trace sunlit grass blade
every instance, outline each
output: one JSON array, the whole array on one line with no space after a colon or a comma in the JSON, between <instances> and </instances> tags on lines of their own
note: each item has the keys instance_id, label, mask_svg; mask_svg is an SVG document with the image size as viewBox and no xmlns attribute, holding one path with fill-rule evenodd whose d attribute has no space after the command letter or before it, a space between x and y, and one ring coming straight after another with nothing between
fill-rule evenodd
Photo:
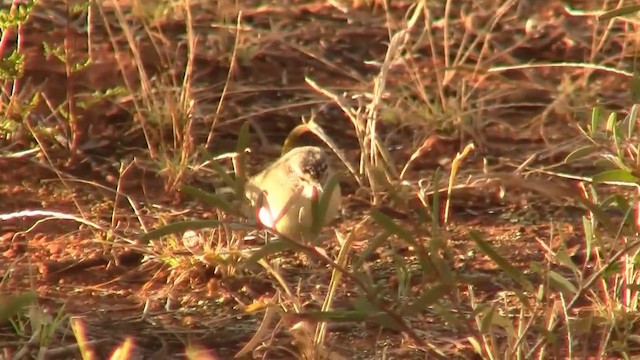
<instances>
[{"instance_id":1,"label":"sunlit grass blade","mask_svg":"<svg viewBox=\"0 0 640 360\"><path fill-rule=\"evenodd\" d=\"M471 152L475 150L475 147L473 143L468 143L465 147L461 152L457 153L454 159L453 159L450 173L447 191L447 197L445 203L443 218L444 224L448 223L449 214L450 208L450 204L452 196L452 191L454 182L460 168L460 164L471 154Z\"/></svg>"},{"instance_id":2,"label":"sunlit grass blade","mask_svg":"<svg viewBox=\"0 0 640 360\"><path fill-rule=\"evenodd\" d=\"M358 182L361 183L361 180L357 173L356 169L348 160L344 153L339 148L335 142L318 124L312 120L305 123L298 125L292 130L290 132L284 142L282 154L285 154L294 147L297 139L305 133L309 132L313 134L323 141L336 155Z\"/></svg>"},{"instance_id":3,"label":"sunlit grass blade","mask_svg":"<svg viewBox=\"0 0 640 360\"><path fill-rule=\"evenodd\" d=\"M298 138L304 134L311 131L307 124L299 124L290 131L284 141L282 149L281 156L284 155L294 148Z\"/></svg>"},{"instance_id":4,"label":"sunlit grass blade","mask_svg":"<svg viewBox=\"0 0 640 360\"><path fill-rule=\"evenodd\" d=\"M361 116L353 109L348 104L343 97L339 96L324 88L308 77L305 77L305 81L316 91L330 99L339 106L350 121L353 126L354 130L358 136L358 141L361 146L363 140L362 136L364 132L364 122ZM355 166L351 164L342 152L336 151L337 147L332 142L324 141L333 149L336 154L345 165L361 187L364 183L364 179L360 175ZM317 136L320 132L314 131L320 127L316 126L311 128ZM309 124L316 124L312 120ZM326 139L330 139L327 135Z\"/></svg>"},{"instance_id":5,"label":"sunlit grass blade","mask_svg":"<svg viewBox=\"0 0 640 360\"><path fill-rule=\"evenodd\" d=\"M109 358L109 360L127 360L132 358L132 354L134 347L134 343L133 338L127 337L124 342L117 347Z\"/></svg>"},{"instance_id":6,"label":"sunlit grass blade","mask_svg":"<svg viewBox=\"0 0 640 360\"><path fill-rule=\"evenodd\" d=\"M245 190L244 189L247 176L246 171L246 155L245 151L249 144L249 132L250 124L249 122L245 122L240 129L236 145L236 150L237 156L233 160L234 169L237 177L234 183L234 188L236 193L239 197L243 195Z\"/></svg>"},{"instance_id":7,"label":"sunlit grass blade","mask_svg":"<svg viewBox=\"0 0 640 360\"><path fill-rule=\"evenodd\" d=\"M636 13L640 11L640 5L635 4L633 5L628 5L617 8L603 13L597 17L598 21L605 21L610 20L616 17L631 15Z\"/></svg>"},{"instance_id":8,"label":"sunlit grass blade","mask_svg":"<svg viewBox=\"0 0 640 360\"><path fill-rule=\"evenodd\" d=\"M210 349L208 349L199 345L189 344L185 349L185 353L184 355L187 360L217 360L220 358Z\"/></svg>"},{"instance_id":9,"label":"sunlit grass blade","mask_svg":"<svg viewBox=\"0 0 640 360\"><path fill-rule=\"evenodd\" d=\"M640 101L640 77L636 73L633 78L635 82L635 87L634 91L636 92L634 99L636 104L632 105L628 115L626 116L627 122L627 138L631 139L631 138L635 136L635 131L637 123L636 120L638 117L639 107L637 103Z\"/></svg>"},{"instance_id":10,"label":"sunlit grass blade","mask_svg":"<svg viewBox=\"0 0 640 360\"><path fill-rule=\"evenodd\" d=\"M343 275L339 269L333 267L328 289L321 308L321 311L330 311L335 297L340 286ZM343 268L347 268L348 261L351 253L353 242L354 244L356 231L349 233L346 239L343 239L341 234L337 233L338 241L341 245L339 253L336 262L339 267ZM314 344L324 344L327 331L327 325L324 321L316 327L314 338ZM357 225L357 228L361 228L364 224L364 221Z\"/></svg>"},{"instance_id":11,"label":"sunlit grass blade","mask_svg":"<svg viewBox=\"0 0 640 360\"><path fill-rule=\"evenodd\" d=\"M587 146L580 147L572 151L565 157L564 162L569 163L577 161L585 158L596 153L601 150L601 147L596 145L585 145Z\"/></svg>"},{"instance_id":12,"label":"sunlit grass blade","mask_svg":"<svg viewBox=\"0 0 640 360\"><path fill-rule=\"evenodd\" d=\"M434 231L438 231L441 226L441 219L443 219L443 215L441 211L440 192L436 190L433 194L432 201L432 210L431 208L432 214L431 219L432 227ZM433 175L433 180L431 181L435 184L439 184L443 174L439 167L437 168Z\"/></svg>"},{"instance_id":13,"label":"sunlit grass blade","mask_svg":"<svg viewBox=\"0 0 640 360\"><path fill-rule=\"evenodd\" d=\"M94 353L90 346L86 333L86 328L83 322L80 318L75 317L71 319L71 328L74 335L77 343L79 347L79 350L83 360L90 360L94 359Z\"/></svg>"}]
</instances>

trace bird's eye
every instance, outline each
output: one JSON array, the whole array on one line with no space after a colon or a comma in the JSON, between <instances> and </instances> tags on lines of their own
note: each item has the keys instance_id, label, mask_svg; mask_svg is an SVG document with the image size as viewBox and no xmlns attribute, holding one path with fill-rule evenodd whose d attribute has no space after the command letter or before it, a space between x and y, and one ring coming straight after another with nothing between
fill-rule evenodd
<instances>
[{"instance_id":1,"label":"bird's eye","mask_svg":"<svg viewBox=\"0 0 640 360\"><path fill-rule=\"evenodd\" d=\"M313 164L303 167L303 172L311 177L316 180L320 180L323 175L327 170L327 165L324 163L316 163L318 164Z\"/></svg>"},{"instance_id":2,"label":"bird's eye","mask_svg":"<svg viewBox=\"0 0 640 360\"><path fill-rule=\"evenodd\" d=\"M315 178L317 178L319 173L319 169L317 167L313 166L307 166L304 168L304 172L310 175Z\"/></svg>"}]
</instances>

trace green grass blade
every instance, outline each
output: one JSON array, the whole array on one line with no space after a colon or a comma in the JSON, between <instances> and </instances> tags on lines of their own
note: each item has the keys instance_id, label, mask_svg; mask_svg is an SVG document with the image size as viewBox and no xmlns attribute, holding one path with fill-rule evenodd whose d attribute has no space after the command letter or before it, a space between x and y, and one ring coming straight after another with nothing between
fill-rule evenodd
<instances>
[{"instance_id":1,"label":"green grass blade","mask_svg":"<svg viewBox=\"0 0 640 360\"><path fill-rule=\"evenodd\" d=\"M201 200L217 209L229 214L242 215L239 211L234 208L231 204L220 195L212 194L204 191L192 186L188 185L184 185L180 188L182 192L194 198Z\"/></svg>"},{"instance_id":2,"label":"green grass blade","mask_svg":"<svg viewBox=\"0 0 640 360\"><path fill-rule=\"evenodd\" d=\"M333 192L339 184L339 175L334 173L328 180L328 181L324 187L322 194L318 200L312 202L312 214L313 220L311 228L311 234L315 235L319 234L324 224L324 220L332 197Z\"/></svg>"},{"instance_id":3,"label":"green grass blade","mask_svg":"<svg viewBox=\"0 0 640 360\"><path fill-rule=\"evenodd\" d=\"M481 235L475 231L470 231L469 235L483 253L493 260L496 264L501 269L511 278L521 285L526 291L533 292L534 288L530 281L526 279L522 273L507 261L507 259L502 256L489 245L486 241L482 239Z\"/></svg>"},{"instance_id":4,"label":"green grass blade","mask_svg":"<svg viewBox=\"0 0 640 360\"><path fill-rule=\"evenodd\" d=\"M3 297L0 301L0 324L4 322L20 312L24 309L32 304L36 301L38 297L36 292L25 292L25 293L9 296Z\"/></svg>"},{"instance_id":5,"label":"green grass blade","mask_svg":"<svg viewBox=\"0 0 640 360\"><path fill-rule=\"evenodd\" d=\"M420 313L424 311L430 306L436 303L444 297L450 287L448 285L441 283L424 290L422 292L419 298L411 304L402 310L402 314L406 316L408 315L411 316Z\"/></svg>"},{"instance_id":6,"label":"green grass blade","mask_svg":"<svg viewBox=\"0 0 640 360\"><path fill-rule=\"evenodd\" d=\"M257 263L268 256L283 252L289 250L295 249L296 247L288 241L282 240L274 240L267 243L251 254L246 260L244 266L251 266Z\"/></svg>"},{"instance_id":7,"label":"green grass blade","mask_svg":"<svg viewBox=\"0 0 640 360\"><path fill-rule=\"evenodd\" d=\"M165 226L156 229L146 233L141 236L140 239L145 242L163 237L169 235L178 233L182 233L188 230L196 230L206 228L211 228L216 227L220 224L219 221L211 219L213 220L199 220L185 221L175 222Z\"/></svg>"}]
</instances>

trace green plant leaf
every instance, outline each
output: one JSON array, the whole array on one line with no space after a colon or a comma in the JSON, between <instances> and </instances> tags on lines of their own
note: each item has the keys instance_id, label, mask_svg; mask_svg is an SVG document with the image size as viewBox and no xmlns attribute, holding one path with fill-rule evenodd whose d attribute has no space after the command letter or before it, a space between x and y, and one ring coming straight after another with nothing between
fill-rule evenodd
<instances>
[{"instance_id":1,"label":"green plant leaf","mask_svg":"<svg viewBox=\"0 0 640 360\"><path fill-rule=\"evenodd\" d=\"M593 176L593 182L594 184L606 182L619 182L633 184L639 184L640 180L636 177L629 171L620 169L611 170L605 171Z\"/></svg>"}]
</instances>

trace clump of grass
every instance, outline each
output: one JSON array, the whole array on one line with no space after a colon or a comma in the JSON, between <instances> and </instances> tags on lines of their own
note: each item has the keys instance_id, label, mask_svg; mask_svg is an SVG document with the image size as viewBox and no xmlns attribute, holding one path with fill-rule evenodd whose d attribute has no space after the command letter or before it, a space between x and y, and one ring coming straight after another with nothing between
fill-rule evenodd
<instances>
[{"instance_id":1,"label":"clump of grass","mask_svg":"<svg viewBox=\"0 0 640 360\"><path fill-rule=\"evenodd\" d=\"M0 10L0 28L2 32L0 39L0 80L3 88L0 94L0 136L6 140L19 141L23 139L15 139L22 128L19 120L29 116L34 99L23 104L25 94L22 93L23 87L22 77L24 72L24 27L33 8L33 4L21 4L13 1L9 10ZM14 40L16 44L12 47Z\"/></svg>"}]
</instances>

